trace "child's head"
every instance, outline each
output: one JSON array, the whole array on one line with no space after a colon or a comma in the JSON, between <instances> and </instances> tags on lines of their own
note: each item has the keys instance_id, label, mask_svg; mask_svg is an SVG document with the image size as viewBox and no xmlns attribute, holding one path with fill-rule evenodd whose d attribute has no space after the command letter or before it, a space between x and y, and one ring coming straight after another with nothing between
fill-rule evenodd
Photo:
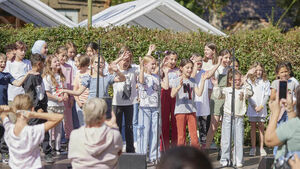
<instances>
[{"instance_id":1,"label":"child's head","mask_svg":"<svg viewBox=\"0 0 300 169\"><path fill-rule=\"evenodd\" d=\"M91 75L93 72L97 72L98 70L98 56L93 56L91 60L91 65L92 69L91 70ZM103 70L105 67L105 60L103 56L100 56L99 71L99 72L103 72Z\"/></svg>"},{"instance_id":2,"label":"child's head","mask_svg":"<svg viewBox=\"0 0 300 169\"><path fill-rule=\"evenodd\" d=\"M211 163L209 159L207 158L203 152L198 149L194 147L184 146L180 146L178 147L172 148L168 150L165 154L163 154L161 159L158 165L158 169L211 169L213 168Z\"/></svg>"},{"instance_id":3,"label":"child's head","mask_svg":"<svg viewBox=\"0 0 300 169\"><path fill-rule=\"evenodd\" d=\"M13 100L12 105L14 111L16 112L17 110L21 110L32 111L33 107L33 102L31 97L27 94L21 94L17 95ZM19 115L21 114L17 114L17 118L21 117L23 117Z\"/></svg>"},{"instance_id":4,"label":"child's head","mask_svg":"<svg viewBox=\"0 0 300 169\"><path fill-rule=\"evenodd\" d=\"M15 43L16 47L16 59L20 61L22 61L24 59L26 52L27 49L26 44L20 41L18 41Z\"/></svg>"},{"instance_id":5,"label":"child's head","mask_svg":"<svg viewBox=\"0 0 300 169\"><path fill-rule=\"evenodd\" d=\"M51 81L55 86L58 85L58 84L55 78L55 74L58 74L60 77L61 82L64 82L65 80L65 78L61 70L60 63L58 59L55 55L48 55L45 61L45 67L43 71L43 77L45 77L49 75L51 79Z\"/></svg>"},{"instance_id":6,"label":"child's head","mask_svg":"<svg viewBox=\"0 0 300 169\"><path fill-rule=\"evenodd\" d=\"M150 74L154 72L156 68L156 59L152 56L148 55L144 57L143 60L144 70L145 72Z\"/></svg>"},{"instance_id":7,"label":"child's head","mask_svg":"<svg viewBox=\"0 0 300 169\"><path fill-rule=\"evenodd\" d=\"M175 51L165 51L165 54L166 60L168 63L168 65L167 66L171 69L175 68L177 63L178 55Z\"/></svg>"},{"instance_id":8,"label":"child's head","mask_svg":"<svg viewBox=\"0 0 300 169\"><path fill-rule=\"evenodd\" d=\"M196 64L197 67L197 70L201 70L203 62L203 59L200 54L196 53L193 53L191 57L192 59L193 57L197 59L195 59L196 61L197 66Z\"/></svg>"},{"instance_id":9,"label":"child's head","mask_svg":"<svg viewBox=\"0 0 300 169\"><path fill-rule=\"evenodd\" d=\"M193 68L193 62L191 60L187 59L182 59L180 63L180 70L182 74L183 75L187 78L190 78Z\"/></svg>"},{"instance_id":10,"label":"child's head","mask_svg":"<svg viewBox=\"0 0 300 169\"><path fill-rule=\"evenodd\" d=\"M44 62L45 60L42 56L42 55L35 53L37 54L32 54L30 60L33 68L36 68L38 72L42 72L42 71L44 67Z\"/></svg>"},{"instance_id":11,"label":"child's head","mask_svg":"<svg viewBox=\"0 0 300 169\"><path fill-rule=\"evenodd\" d=\"M229 69L229 70L227 74L227 87L232 87L233 83L233 81L234 79L235 86L237 89L241 88L242 84L242 73L240 71L236 70L235 71L235 77L233 78L233 69Z\"/></svg>"},{"instance_id":12,"label":"child's head","mask_svg":"<svg viewBox=\"0 0 300 169\"><path fill-rule=\"evenodd\" d=\"M98 44L94 42L91 42L87 44L86 47L86 54L90 57L92 57L98 53L98 48L99 50Z\"/></svg>"},{"instance_id":13,"label":"child's head","mask_svg":"<svg viewBox=\"0 0 300 169\"><path fill-rule=\"evenodd\" d=\"M130 68L131 67L132 59L133 55L131 49L127 46L123 46L120 50L118 54L118 58L122 56L124 53L126 57L127 56L129 56L125 58L127 59L123 59L118 63L120 67L122 70L126 70Z\"/></svg>"},{"instance_id":14,"label":"child's head","mask_svg":"<svg viewBox=\"0 0 300 169\"><path fill-rule=\"evenodd\" d=\"M251 81L253 82L257 79L258 79L262 78L264 81L267 80L267 75L264 68L263 64L259 62L254 62L254 64L249 68L255 68L255 72L253 76L250 76Z\"/></svg>"},{"instance_id":15,"label":"child's head","mask_svg":"<svg viewBox=\"0 0 300 169\"><path fill-rule=\"evenodd\" d=\"M61 46L57 48L55 54L58 58L61 65L62 63L62 65L66 63L64 62L67 62L68 58L67 53L67 48L65 46Z\"/></svg>"},{"instance_id":16,"label":"child's head","mask_svg":"<svg viewBox=\"0 0 300 169\"><path fill-rule=\"evenodd\" d=\"M35 53L40 54L43 56L46 56L48 52L48 47L47 43L43 40L39 40L35 41L35 42L31 50L32 52L32 54L37 54Z\"/></svg>"},{"instance_id":17,"label":"child's head","mask_svg":"<svg viewBox=\"0 0 300 169\"><path fill-rule=\"evenodd\" d=\"M240 64L239 60L236 58L235 59L235 60L231 62L230 67L233 67L233 62L234 64L234 66L235 70L239 70Z\"/></svg>"},{"instance_id":18,"label":"child's head","mask_svg":"<svg viewBox=\"0 0 300 169\"><path fill-rule=\"evenodd\" d=\"M290 77L290 69L288 65L287 66L286 62L280 62L276 67L275 71L277 76L280 80L288 80Z\"/></svg>"},{"instance_id":19,"label":"child's head","mask_svg":"<svg viewBox=\"0 0 300 169\"><path fill-rule=\"evenodd\" d=\"M212 59L213 64L217 64L218 60L217 55L217 47L214 43L210 42L206 44L204 50L204 62L206 62L211 59Z\"/></svg>"},{"instance_id":20,"label":"child's head","mask_svg":"<svg viewBox=\"0 0 300 169\"><path fill-rule=\"evenodd\" d=\"M229 50L228 49L224 49L219 52L219 56L222 56L222 66L223 66L225 67L230 66L231 60L231 54Z\"/></svg>"},{"instance_id":21,"label":"child's head","mask_svg":"<svg viewBox=\"0 0 300 169\"><path fill-rule=\"evenodd\" d=\"M84 104L83 108L84 120L87 126L91 126L103 123L106 118L107 105L105 101L103 99L97 98L91 98L93 99L88 99L86 103Z\"/></svg>"},{"instance_id":22,"label":"child's head","mask_svg":"<svg viewBox=\"0 0 300 169\"><path fill-rule=\"evenodd\" d=\"M74 60L74 59L77 54L77 46L72 42L68 42L66 43L67 53L68 59Z\"/></svg>"},{"instance_id":23,"label":"child's head","mask_svg":"<svg viewBox=\"0 0 300 169\"><path fill-rule=\"evenodd\" d=\"M10 45L6 45L4 48L5 53L7 57L7 60L12 61L14 59L16 50L16 45L14 44L8 44Z\"/></svg>"},{"instance_id":24,"label":"child's head","mask_svg":"<svg viewBox=\"0 0 300 169\"><path fill-rule=\"evenodd\" d=\"M78 66L77 65L78 69L84 68L85 67L89 67L90 63L90 58L86 55L81 55L81 56L74 58L76 59L78 63L77 62Z\"/></svg>"},{"instance_id":25,"label":"child's head","mask_svg":"<svg viewBox=\"0 0 300 169\"><path fill-rule=\"evenodd\" d=\"M6 66L6 64L7 58L5 54L1 53L0 54L0 72L3 72Z\"/></svg>"}]
</instances>

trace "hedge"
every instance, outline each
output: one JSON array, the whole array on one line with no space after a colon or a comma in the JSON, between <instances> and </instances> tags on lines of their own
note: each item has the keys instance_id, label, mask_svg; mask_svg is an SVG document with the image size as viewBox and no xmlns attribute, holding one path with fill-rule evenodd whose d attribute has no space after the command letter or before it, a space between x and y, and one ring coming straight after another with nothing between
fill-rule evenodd
<instances>
[{"instance_id":1,"label":"hedge","mask_svg":"<svg viewBox=\"0 0 300 169\"><path fill-rule=\"evenodd\" d=\"M300 79L300 28L296 28L284 34L278 29L274 27L269 27L257 30L240 32L233 34L229 34L228 37L217 36L201 32L178 33L167 30L151 30L146 28L134 27L127 27L99 28L92 28L89 30L81 27L77 28L69 28L62 26L54 28L37 28L29 24L24 28L16 29L6 26L0 27L0 52L3 52L4 45L16 42L18 40L25 42L30 49L36 40L41 39L48 42L49 49L49 53L53 53L57 47L63 45L68 41L74 42L78 47L78 53L85 53L85 45L90 42L101 40L101 52L108 61L113 60L116 56L118 51L123 44L127 45L132 49L134 56L134 61L138 63L138 57L146 54L149 44L155 43L160 51L173 50L179 54L179 59L190 57L192 53L199 53L203 55L204 51L204 46L206 42L213 42L217 44L219 50L227 48L230 49L234 48L236 57L240 60L240 68L243 73L247 71L249 67L254 61L258 61L264 64L270 81L275 80L275 74L274 70L276 65L279 61L289 61L292 63L294 72L297 79ZM246 144L250 141L249 125L247 122L245 128ZM27 50L27 58L30 54L30 50Z\"/></svg>"}]
</instances>

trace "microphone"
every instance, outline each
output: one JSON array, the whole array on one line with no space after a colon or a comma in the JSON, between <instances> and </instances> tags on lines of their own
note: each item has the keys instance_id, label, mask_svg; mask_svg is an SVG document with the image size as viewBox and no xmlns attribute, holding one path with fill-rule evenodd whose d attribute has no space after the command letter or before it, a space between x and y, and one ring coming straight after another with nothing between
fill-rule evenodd
<instances>
[{"instance_id":1,"label":"microphone","mask_svg":"<svg viewBox=\"0 0 300 169\"><path fill-rule=\"evenodd\" d=\"M154 54L158 56L159 58L160 56L162 52L163 51L155 51L155 53Z\"/></svg>"}]
</instances>

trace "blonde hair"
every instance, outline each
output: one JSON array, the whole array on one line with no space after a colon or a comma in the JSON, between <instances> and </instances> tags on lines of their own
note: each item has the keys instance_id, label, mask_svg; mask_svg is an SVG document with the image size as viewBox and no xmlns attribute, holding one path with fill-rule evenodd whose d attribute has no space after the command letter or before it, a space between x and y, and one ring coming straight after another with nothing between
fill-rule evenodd
<instances>
[{"instance_id":1,"label":"blonde hair","mask_svg":"<svg viewBox=\"0 0 300 169\"><path fill-rule=\"evenodd\" d=\"M154 57L150 55L146 55L143 59L143 65L144 65L148 63L153 60L155 60L155 58Z\"/></svg>"},{"instance_id":2,"label":"blonde hair","mask_svg":"<svg viewBox=\"0 0 300 169\"><path fill-rule=\"evenodd\" d=\"M13 106L14 111L21 110L31 110L33 106L33 102L31 97L27 94L20 94L18 95L14 98L14 99L12 103L12 108Z\"/></svg>"},{"instance_id":3,"label":"blonde hair","mask_svg":"<svg viewBox=\"0 0 300 169\"><path fill-rule=\"evenodd\" d=\"M262 74L262 78L265 82L267 80L267 76L266 72L262 63L258 62L254 62L252 66L251 65L250 69L255 68L258 66L260 66L263 70ZM250 75L250 79L253 84L257 79L257 76L253 75Z\"/></svg>"},{"instance_id":4,"label":"blonde hair","mask_svg":"<svg viewBox=\"0 0 300 169\"><path fill-rule=\"evenodd\" d=\"M227 73L227 87L231 87L232 86L231 81L232 83L234 79L233 74L233 69L229 69ZM242 79L242 73L238 70L234 70L235 72L235 76L239 75Z\"/></svg>"},{"instance_id":5,"label":"blonde hair","mask_svg":"<svg viewBox=\"0 0 300 169\"><path fill-rule=\"evenodd\" d=\"M107 109L107 105L105 101L103 99L97 98L91 98L93 99L89 99L84 105L83 108L84 120L87 125L91 125L96 124L103 120L105 118Z\"/></svg>"},{"instance_id":6,"label":"blonde hair","mask_svg":"<svg viewBox=\"0 0 300 169\"><path fill-rule=\"evenodd\" d=\"M1 53L0 54L0 59L2 59L7 60L7 56L5 54Z\"/></svg>"},{"instance_id":7,"label":"blonde hair","mask_svg":"<svg viewBox=\"0 0 300 169\"><path fill-rule=\"evenodd\" d=\"M51 68L52 59L57 58L56 56L52 55L48 55L45 62L45 66L42 77L47 77L47 75L49 75L51 80L52 84L56 86L58 85L57 81L56 81L54 73ZM65 78L60 68L57 73L59 74L61 82L63 83L65 80Z\"/></svg>"}]
</instances>

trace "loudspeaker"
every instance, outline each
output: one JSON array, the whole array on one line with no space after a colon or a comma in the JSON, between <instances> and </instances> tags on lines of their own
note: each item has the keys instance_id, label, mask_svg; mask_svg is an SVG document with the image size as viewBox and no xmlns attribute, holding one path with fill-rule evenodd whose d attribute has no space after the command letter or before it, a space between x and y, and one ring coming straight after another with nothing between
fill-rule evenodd
<instances>
[{"instance_id":1,"label":"loudspeaker","mask_svg":"<svg viewBox=\"0 0 300 169\"><path fill-rule=\"evenodd\" d=\"M146 169L146 155L142 154L132 153L122 153L119 159L119 169Z\"/></svg>"},{"instance_id":2,"label":"loudspeaker","mask_svg":"<svg viewBox=\"0 0 300 169\"><path fill-rule=\"evenodd\" d=\"M274 161L274 157L265 156L267 157L263 157L260 162L258 168L259 169L271 169L272 167L272 165Z\"/></svg>"}]
</instances>

